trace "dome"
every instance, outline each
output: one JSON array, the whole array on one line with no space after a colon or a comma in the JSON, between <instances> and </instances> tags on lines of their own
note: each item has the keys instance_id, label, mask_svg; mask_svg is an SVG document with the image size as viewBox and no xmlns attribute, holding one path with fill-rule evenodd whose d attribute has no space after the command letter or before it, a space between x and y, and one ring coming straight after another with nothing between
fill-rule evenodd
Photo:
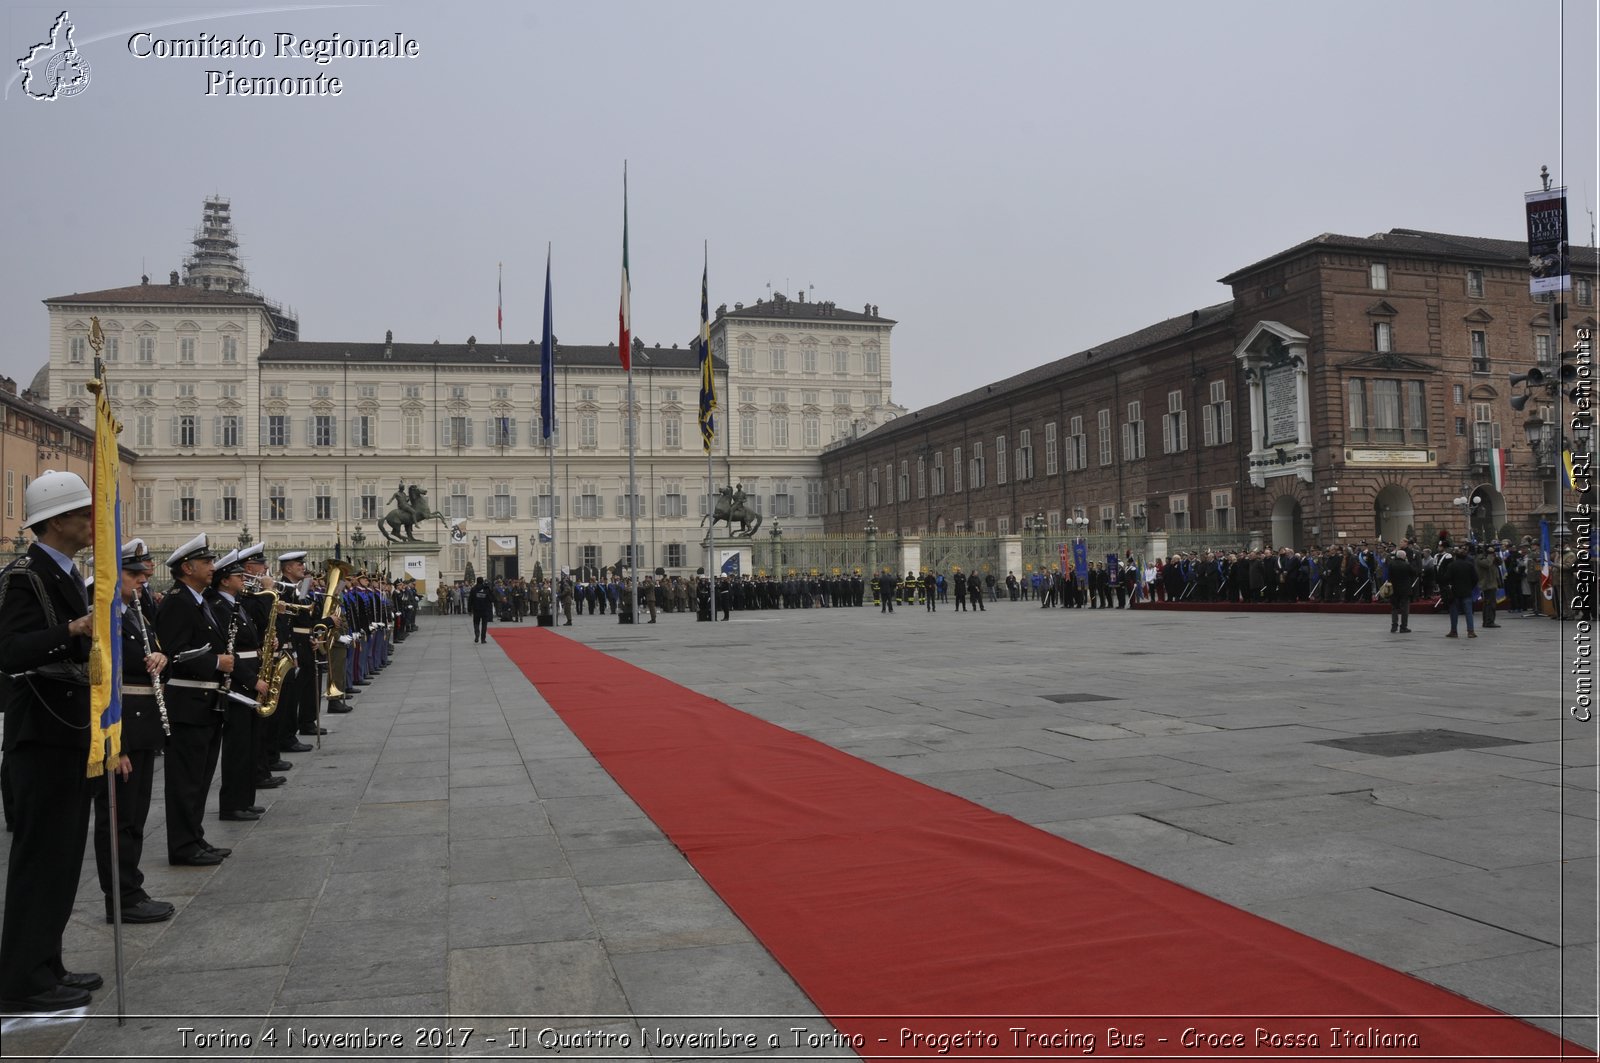
<instances>
[{"instance_id":1,"label":"dome","mask_svg":"<svg viewBox=\"0 0 1600 1063\"><path fill-rule=\"evenodd\" d=\"M50 366L48 360L40 368L33 377L32 381L27 388L42 401L48 402L50 387Z\"/></svg>"}]
</instances>

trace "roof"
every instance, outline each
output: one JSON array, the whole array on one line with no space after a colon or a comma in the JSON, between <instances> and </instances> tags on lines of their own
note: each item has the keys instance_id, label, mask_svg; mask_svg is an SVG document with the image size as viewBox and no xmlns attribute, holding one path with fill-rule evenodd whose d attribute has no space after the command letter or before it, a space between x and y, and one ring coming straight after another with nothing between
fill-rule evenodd
<instances>
[{"instance_id":1,"label":"roof","mask_svg":"<svg viewBox=\"0 0 1600 1063\"><path fill-rule=\"evenodd\" d=\"M232 292L181 285L144 283L124 287L53 297L43 300L47 304L133 304L262 306L267 304L261 295L244 292Z\"/></svg>"},{"instance_id":2,"label":"roof","mask_svg":"<svg viewBox=\"0 0 1600 1063\"><path fill-rule=\"evenodd\" d=\"M454 344L430 343L351 343L300 341L274 342L264 349L259 359L262 363L331 362L481 366L506 365L533 368L540 364L540 346L536 343L502 346L496 343ZM562 366L622 370L616 345L592 346L556 344L555 363ZM696 371L700 365L694 348L666 347L635 347L634 368ZM717 371L725 371L725 362L712 356Z\"/></svg>"},{"instance_id":3,"label":"roof","mask_svg":"<svg viewBox=\"0 0 1600 1063\"><path fill-rule=\"evenodd\" d=\"M874 306L869 313L841 309L833 302L812 302L792 300L777 292L770 301L758 300L754 305L738 306L732 311L719 307L716 315L718 319L727 318L750 320L812 320L887 325L896 324L893 319L879 317Z\"/></svg>"},{"instance_id":4,"label":"roof","mask_svg":"<svg viewBox=\"0 0 1600 1063\"><path fill-rule=\"evenodd\" d=\"M1325 233L1279 252L1220 278L1221 283L1227 284L1272 264L1300 256L1311 250L1321 248L1362 252L1367 254L1430 257L1526 268L1528 260L1527 244L1523 241L1435 233L1412 229L1396 228L1367 237L1359 237ZM1573 245L1571 253L1573 263L1593 269L1597 261L1596 249Z\"/></svg>"},{"instance_id":5,"label":"roof","mask_svg":"<svg viewBox=\"0 0 1600 1063\"><path fill-rule=\"evenodd\" d=\"M950 412L1051 382L1068 373L1085 368L1101 366L1195 331L1230 323L1235 301L1229 300L1181 315L1169 318L1084 351L1077 352L921 409L887 423L860 437L853 442L884 438L898 431L916 430L924 423Z\"/></svg>"}]
</instances>

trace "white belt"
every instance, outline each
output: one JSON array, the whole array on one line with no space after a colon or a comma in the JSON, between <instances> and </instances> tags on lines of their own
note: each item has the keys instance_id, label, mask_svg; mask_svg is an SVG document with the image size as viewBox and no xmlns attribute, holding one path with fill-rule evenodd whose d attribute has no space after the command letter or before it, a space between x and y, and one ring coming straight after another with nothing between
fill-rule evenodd
<instances>
[{"instance_id":1,"label":"white belt","mask_svg":"<svg viewBox=\"0 0 1600 1063\"><path fill-rule=\"evenodd\" d=\"M311 628L291 628L293 634L310 635L313 633Z\"/></svg>"},{"instance_id":2,"label":"white belt","mask_svg":"<svg viewBox=\"0 0 1600 1063\"><path fill-rule=\"evenodd\" d=\"M259 657L259 651L255 650L238 651L233 655L237 659L254 659Z\"/></svg>"},{"instance_id":3,"label":"white belt","mask_svg":"<svg viewBox=\"0 0 1600 1063\"><path fill-rule=\"evenodd\" d=\"M153 686L149 685L136 685L124 684L121 688L121 692L125 695L140 695L153 697L155 693Z\"/></svg>"},{"instance_id":4,"label":"white belt","mask_svg":"<svg viewBox=\"0 0 1600 1063\"><path fill-rule=\"evenodd\" d=\"M219 682L214 680L210 681L180 678L167 679L166 686L209 690L214 692L219 689Z\"/></svg>"}]
</instances>

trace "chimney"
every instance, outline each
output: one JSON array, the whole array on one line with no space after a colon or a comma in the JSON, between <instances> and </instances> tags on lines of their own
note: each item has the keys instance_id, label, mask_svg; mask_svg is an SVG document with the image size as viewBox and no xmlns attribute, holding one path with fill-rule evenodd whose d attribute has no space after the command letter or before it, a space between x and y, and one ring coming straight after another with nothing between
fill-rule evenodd
<instances>
[{"instance_id":1,"label":"chimney","mask_svg":"<svg viewBox=\"0 0 1600 1063\"><path fill-rule=\"evenodd\" d=\"M142 274L141 277L141 286L148 286L149 282L149 278L148 274Z\"/></svg>"},{"instance_id":2,"label":"chimney","mask_svg":"<svg viewBox=\"0 0 1600 1063\"><path fill-rule=\"evenodd\" d=\"M171 270L169 277L169 286L179 286L179 274L177 270Z\"/></svg>"},{"instance_id":3,"label":"chimney","mask_svg":"<svg viewBox=\"0 0 1600 1063\"><path fill-rule=\"evenodd\" d=\"M17 395L17 390L15 380L6 376L0 376L0 392L12 395Z\"/></svg>"},{"instance_id":4,"label":"chimney","mask_svg":"<svg viewBox=\"0 0 1600 1063\"><path fill-rule=\"evenodd\" d=\"M1200 311L1197 309L1192 311L1190 325L1190 329L1197 327L1200 323Z\"/></svg>"},{"instance_id":5,"label":"chimney","mask_svg":"<svg viewBox=\"0 0 1600 1063\"><path fill-rule=\"evenodd\" d=\"M864 304L863 312L864 316L871 316L871 304Z\"/></svg>"},{"instance_id":6,"label":"chimney","mask_svg":"<svg viewBox=\"0 0 1600 1063\"><path fill-rule=\"evenodd\" d=\"M469 335L466 345L468 352L475 352L476 348L476 340L475 335Z\"/></svg>"}]
</instances>

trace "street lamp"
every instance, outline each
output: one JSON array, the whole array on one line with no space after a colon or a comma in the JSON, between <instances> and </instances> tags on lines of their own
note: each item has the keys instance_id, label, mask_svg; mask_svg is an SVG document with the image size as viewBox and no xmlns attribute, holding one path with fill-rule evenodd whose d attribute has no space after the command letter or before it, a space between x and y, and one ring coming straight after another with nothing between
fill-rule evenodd
<instances>
[{"instance_id":1,"label":"street lamp","mask_svg":"<svg viewBox=\"0 0 1600 1063\"><path fill-rule=\"evenodd\" d=\"M237 537L237 541L241 549L250 546L250 535L248 525L241 525L241 531Z\"/></svg>"},{"instance_id":2,"label":"street lamp","mask_svg":"<svg viewBox=\"0 0 1600 1063\"><path fill-rule=\"evenodd\" d=\"M1483 502L1482 496L1475 494L1467 494L1468 487L1463 485L1463 494L1452 499L1452 504L1461 507L1466 528L1468 540L1472 542L1476 537L1476 533L1473 527L1472 514Z\"/></svg>"}]
</instances>

